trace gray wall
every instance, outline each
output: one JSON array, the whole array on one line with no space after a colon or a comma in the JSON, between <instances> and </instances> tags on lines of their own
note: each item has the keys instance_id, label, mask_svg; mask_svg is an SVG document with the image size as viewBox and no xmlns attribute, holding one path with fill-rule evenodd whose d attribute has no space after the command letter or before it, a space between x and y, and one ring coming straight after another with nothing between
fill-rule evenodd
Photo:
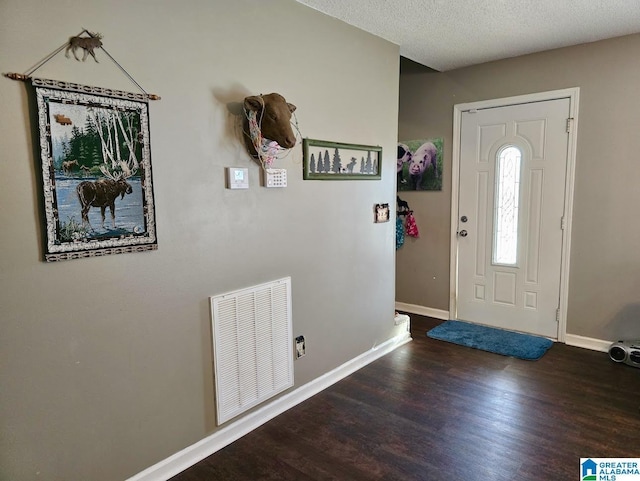
<instances>
[{"instance_id":1,"label":"gray wall","mask_svg":"<svg viewBox=\"0 0 640 481\"><path fill-rule=\"evenodd\" d=\"M400 83L399 139L445 137L444 186L441 192L409 193L404 196L414 210L422 238L407 243L397 254L397 274L396 297L399 302L445 310L449 309L449 278L451 167L453 108L455 104L580 86L579 120L567 327L567 333L606 340L640 338L640 224L637 220L640 201L640 166L638 154L640 150L640 65L636 60L640 51L640 34L484 64L448 72L402 73Z\"/></svg>"},{"instance_id":2,"label":"gray wall","mask_svg":"<svg viewBox=\"0 0 640 481\"><path fill-rule=\"evenodd\" d=\"M103 34L104 47L148 91L163 97L150 105L151 143L159 251L50 263L42 262L38 175L25 84L0 78L0 313L0 480L114 480L127 478L215 431L209 296L287 276L292 276L294 335L306 335L307 356L294 363L296 387L302 385L402 332L393 325L395 270L393 223L373 224L374 203L394 202L395 152L398 112L398 47L289 0L206 0L78 1L1 0L0 5L0 72L23 72L85 28ZM278 91L298 107L297 116L303 137L383 146L384 163L382 181L348 182L302 181L301 147L275 165L289 170L287 189L267 189L259 186L259 168L245 153L226 103L241 101L246 95ZM98 65L90 59L83 63L58 55L35 76L135 91L136 87L98 50ZM245 192L224 189L225 166L249 167L251 188Z\"/></svg>"}]
</instances>

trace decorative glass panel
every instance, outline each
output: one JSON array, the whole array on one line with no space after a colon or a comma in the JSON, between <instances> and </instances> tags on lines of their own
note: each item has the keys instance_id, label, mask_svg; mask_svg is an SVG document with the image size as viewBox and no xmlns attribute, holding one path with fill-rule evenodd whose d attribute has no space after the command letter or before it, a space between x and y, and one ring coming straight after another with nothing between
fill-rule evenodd
<instances>
[{"instance_id":1,"label":"decorative glass panel","mask_svg":"<svg viewBox=\"0 0 640 481\"><path fill-rule=\"evenodd\" d=\"M494 225L494 236L493 263L505 265L513 265L517 264L518 240L518 221L520 184L521 152L517 147L509 146L499 151L497 162L496 195L494 209L495 220Z\"/></svg>"}]
</instances>

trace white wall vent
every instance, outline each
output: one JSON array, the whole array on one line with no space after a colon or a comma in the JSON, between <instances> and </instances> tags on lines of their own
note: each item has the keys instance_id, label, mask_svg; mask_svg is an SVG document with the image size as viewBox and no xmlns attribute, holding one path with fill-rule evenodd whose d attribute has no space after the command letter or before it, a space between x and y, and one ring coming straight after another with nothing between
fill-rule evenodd
<instances>
[{"instance_id":1,"label":"white wall vent","mask_svg":"<svg viewBox=\"0 0 640 481\"><path fill-rule=\"evenodd\" d=\"M293 385L293 370L291 298L291 277L228 293L211 298L213 350L217 420L218 426Z\"/></svg>"}]
</instances>

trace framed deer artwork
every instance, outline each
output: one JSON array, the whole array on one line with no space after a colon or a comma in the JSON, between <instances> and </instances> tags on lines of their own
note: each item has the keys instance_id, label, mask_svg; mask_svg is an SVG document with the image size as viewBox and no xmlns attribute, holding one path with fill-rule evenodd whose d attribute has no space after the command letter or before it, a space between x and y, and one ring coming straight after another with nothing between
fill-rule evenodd
<instances>
[{"instance_id":1,"label":"framed deer artwork","mask_svg":"<svg viewBox=\"0 0 640 481\"><path fill-rule=\"evenodd\" d=\"M46 228L44 256L47 262L141 251L156 250L157 246L150 150L148 102L143 95L66 83L50 81L40 85L34 83L38 117L45 222Z\"/></svg>"}]
</instances>

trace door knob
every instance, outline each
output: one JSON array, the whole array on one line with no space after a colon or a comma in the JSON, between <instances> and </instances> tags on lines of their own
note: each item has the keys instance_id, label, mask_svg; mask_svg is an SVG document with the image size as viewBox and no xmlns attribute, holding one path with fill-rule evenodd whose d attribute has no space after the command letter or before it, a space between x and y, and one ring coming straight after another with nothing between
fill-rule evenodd
<instances>
[{"instance_id":1,"label":"door knob","mask_svg":"<svg viewBox=\"0 0 640 481\"><path fill-rule=\"evenodd\" d=\"M468 234L469 233L465 230L463 230L459 232L459 235L462 237L466 237Z\"/></svg>"}]
</instances>

